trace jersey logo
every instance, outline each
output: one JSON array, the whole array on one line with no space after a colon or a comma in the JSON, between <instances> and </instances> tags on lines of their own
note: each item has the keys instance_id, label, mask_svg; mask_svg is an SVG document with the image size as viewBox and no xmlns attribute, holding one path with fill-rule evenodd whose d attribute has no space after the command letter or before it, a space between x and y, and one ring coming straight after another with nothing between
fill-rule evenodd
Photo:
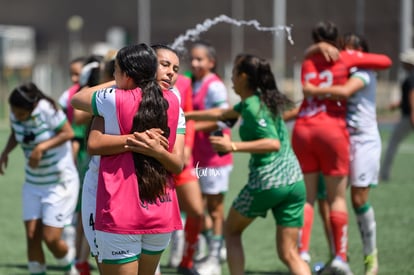
<instances>
[{"instance_id":1,"label":"jersey logo","mask_svg":"<svg viewBox=\"0 0 414 275\"><path fill-rule=\"evenodd\" d=\"M264 118L263 118L259 120L258 123L261 127L266 127L267 125L267 124Z\"/></svg>"}]
</instances>

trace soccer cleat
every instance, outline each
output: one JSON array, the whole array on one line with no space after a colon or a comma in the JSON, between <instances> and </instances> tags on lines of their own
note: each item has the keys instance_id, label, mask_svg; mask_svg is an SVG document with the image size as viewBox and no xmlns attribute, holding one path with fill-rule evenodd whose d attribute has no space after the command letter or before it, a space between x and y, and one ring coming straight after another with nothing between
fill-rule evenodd
<instances>
[{"instance_id":1,"label":"soccer cleat","mask_svg":"<svg viewBox=\"0 0 414 275\"><path fill-rule=\"evenodd\" d=\"M178 267L182 259L184 250L185 241L184 234L184 230L177 230L172 233L171 241L171 245L168 263L169 268L170 267Z\"/></svg>"},{"instance_id":2,"label":"soccer cleat","mask_svg":"<svg viewBox=\"0 0 414 275\"><path fill-rule=\"evenodd\" d=\"M365 270L365 275L376 275L378 272L378 261L377 250L375 249L373 253L366 256L365 256L364 260Z\"/></svg>"},{"instance_id":3,"label":"soccer cleat","mask_svg":"<svg viewBox=\"0 0 414 275\"><path fill-rule=\"evenodd\" d=\"M304 252L300 252L300 258L307 263L310 264L311 260L311 257L309 253L305 251Z\"/></svg>"},{"instance_id":4,"label":"soccer cleat","mask_svg":"<svg viewBox=\"0 0 414 275\"><path fill-rule=\"evenodd\" d=\"M203 260L197 263L195 263L195 268L200 275L221 275L221 267L220 260L218 257L208 256Z\"/></svg>"},{"instance_id":5,"label":"soccer cleat","mask_svg":"<svg viewBox=\"0 0 414 275\"><path fill-rule=\"evenodd\" d=\"M348 263L344 261L339 257L335 257L331 262L327 264L327 266L322 270L323 271L319 274L324 275L332 274L337 275L353 275L353 274Z\"/></svg>"},{"instance_id":6,"label":"soccer cleat","mask_svg":"<svg viewBox=\"0 0 414 275\"><path fill-rule=\"evenodd\" d=\"M177 270L178 275L179 274L186 275L201 275L193 268L194 267L190 268L179 266Z\"/></svg>"}]
</instances>

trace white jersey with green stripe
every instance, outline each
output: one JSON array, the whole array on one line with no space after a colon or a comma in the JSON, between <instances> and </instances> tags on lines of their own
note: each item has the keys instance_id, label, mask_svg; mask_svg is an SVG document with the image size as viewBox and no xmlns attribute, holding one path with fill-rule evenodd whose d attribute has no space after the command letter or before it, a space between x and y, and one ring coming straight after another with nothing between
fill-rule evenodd
<instances>
[{"instance_id":1,"label":"white jersey with green stripe","mask_svg":"<svg viewBox=\"0 0 414 275\"><path fill-rule=\"evenodd\" d=\"M348 108L347 113L346 119L348 128L351 135L364 133L371 134L376 134L378 131L377 127L376 110L376 76L374 71L368 70L362 70L358 69L352 73L351 78L358 78L362 80L364 84L364 87L349 98L347 108Z\"/></svg>"},{"instance_id":2,"label":"white jersey with green stripe","mask_svg":"<svg viewBox=\"0 0 414 275\"><path fill-rule=\"evenodd\" d=\"M78 176L78 174L73 159L70 140L58 146L45 151L37 168L31 168L28 164L28 159L36 145L49 139L56 135L56 132L62 128L67 119L63 111L58 108L57 112L48 100L41 99L27 120L23 121L16 120L12 112L10 116L11 125L14 131L15 137L23 150L26 159L25 172L27 183L40 185L47 184L56 184Z\"/></svg>"}]
</instances>

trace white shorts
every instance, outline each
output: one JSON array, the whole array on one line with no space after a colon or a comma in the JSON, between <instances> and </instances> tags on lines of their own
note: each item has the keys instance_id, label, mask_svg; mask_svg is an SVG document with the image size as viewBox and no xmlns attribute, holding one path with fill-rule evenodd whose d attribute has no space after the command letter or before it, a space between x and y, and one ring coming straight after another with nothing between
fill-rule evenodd
<instances>
[{"instance_id":1,"label":"white shorts","mask_svg":"<svg viewBox=\"0 0 414 275\"><path fill-rule=\"evenodd\" d=\"M82 192L81 210L83 227L85 236L90 248L90 251L93 256L97 256L98 250L97 252L95 230L94 225L95 223L96 199L98 180L98 171L93 171L89 169L85 174Z\"/></svg>"},{"instance_id":2,"label":"white shorts","mask_svg":"<svg viewBox=\"0 0 414 275\"><path fill-rule=\"evenodd\" d=\"M77 203L79 191L79 181L78 177L76 177L59 184L37 185L28 183L24 183L22 190L22 196L23 220L26 221L38 219L41 219L43 224L54 227L62 228L66 225L71 223Z\"/></svg>"},{"instance_id":3,"label":"white shorts","mask_svg":"<svg viewBox=\"0 0 414 275\"><path fill-rule=\"evenodd\" d=\"M141 253L151 255L161 254L168 246L171 238L172 233L156 234L145 234L141 235L135 234L117 234L96 230L96 237L98 249L98 261L100 262L114 264L119 264L131 262L139 259Z\"/></svg>"},{"instance_id":4,"label":"white shorts","mask_svg":"<svg viewBox=\"0 0 414 275\"><path fill-rule=\"evenodd\" d=\"M380 168L381 146L381 140L379 134L377 135L358 135L350 137L351 154L350 159L350 182L352 186L359 187L368 187L372 185L376 186L378 183L378 177Z\"/></svg>"},{"instance_id":5,"label":"white shorts","mask_svg":"<svg viewBox=\"0 0 414 275\"><path fill-rule=\"evenodd\" d=\"M199 181L201 188L203 194L215 195L227 192L229 188L230 174L232 170L233 166L228 164L227 166L215 167L202 168L198 167L195 168L196 175Z\"/></svg>"}]
</instances>

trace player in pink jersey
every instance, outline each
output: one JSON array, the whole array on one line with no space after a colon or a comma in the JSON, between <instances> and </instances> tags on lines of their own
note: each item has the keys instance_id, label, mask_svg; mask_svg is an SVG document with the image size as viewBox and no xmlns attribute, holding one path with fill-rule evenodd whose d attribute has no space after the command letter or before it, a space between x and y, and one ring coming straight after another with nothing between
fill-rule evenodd
<instances>
[{"instance_id":1,"label":"player in pink jersey","mask_svg":"<svg viewBox=\"0 0 414 275\"><path fill-rule=\"evenodd\" d=\"M313 205L316 198L318 177L319 173L323 173L326 184L328 200L330 207L330 218L335 256L332 262L333 267L339 269L346 274L352 274L347 261L347 243L348 215L346 201L346 194L347 176L349 172L349 138L346 126L345 116L346 112L346 100L338 98L320 97L306 97L303 101L292 133L292 145L297 155L303 171L307 188L307 203L305 207L305 219L301 237L300 250L303 256L309 260L309 250L310 236L313 220ZM353 51L341 51L339 60L335 62L327 62L322 54L315 54L305 60L302 65L302 83L309 82L320 87L343 84L347 81L351 67L356 66L374 68L386 68L391 64L391 60L383 55L376 55ZM338 32L336 26L330 22L320 22L314 28L312 34L315 43L324 41L337 46Z\"/></svg>"},{"instance_id":2,"label":"player in pink jersey","mask_svg":"<svg viewBox=\"0 0 414 275\"><path fill-rule=\"evenodd\" d=\"M178 205L172 179L169 173L179 173L182 168L182 152L184 137L181 133L176 134L179 114L179 100L172 92L166 91L162 92L156 80L155 75L158 64L154 51L144 44L122 48L118 53L115 64L115 82L118 89L111 88L115 83L110 82L82 91L73 98L72 103L75 107L104 117L106 134L133 134L133 138L124 138L124 144L115 144L104 149L102 154L112 154L124 149L125 153L109 156L102 156L99 177L97 196L96 222L98 250L98 258L102 261L101 268L103 274L153 274L162 252L168 244L171 232L181 228ZM146 130L152 128L161 128L164 138ZM163 149L168 145L168 150Z\"/></svg>"},{"instance_id":3,"label":"player in pink jersey","mask_svg":"<svg viewBox=\"0 0 414 275\"><path fill-rule=\"evenodd\" d=\"M170 254L170 259L174 258L178 256L176 266L179 265L178 269L178 273L183 274L197 274L193 267L193 257L195 248L201 228L203 213L203 207L200 187L194 172L191 155L194 142L194 123L190 120L181 126L186 128L184 151L184 168L181 173L174 175L175 185L180 206L180 209L186 213L185 228L185 242L183 255L177 251L170 250ZM164 90L168 90L172 89L180 99L180 104L183 111L188 111L192 110L192 93L191 80L183 75L178 74L179 67L178 56L176 52L168 46L160 44L151 46L156 52L159 64L157 74L157 81ZM171 255L176 252L178 255Z\"/></svg>"},{"instance_id":4,"label":"player in pink jersey","mask_svg":"<svg viewBox=\"0 0 414 275\"><path fill-rule=\"evenodd\" d=\"M221 275L220 255L220 251L223 245L224 202L225 194L228 190L229 184L229 179L232 168L233 161L231 152L221 156L214 150L209 140L210 135L214 134L218 127L216 122L197 121L195 124L195 136L193 152L193 160L197 175L201 188L208 214L212 221L212 236L209 241L209 254L204 261L196 265L197 271L203 275ZM191 59L191 66L193 82L193 106L194 110L202 110L214 108L225 108L229 107L227 95L227 89L222 81L215 72L217 62L215 49L209 43L202 41L197 41L192 46L190 51ZM222 132L229 135L231 134L229 129L224 129Z\"/></svg>"}]
</instances>

